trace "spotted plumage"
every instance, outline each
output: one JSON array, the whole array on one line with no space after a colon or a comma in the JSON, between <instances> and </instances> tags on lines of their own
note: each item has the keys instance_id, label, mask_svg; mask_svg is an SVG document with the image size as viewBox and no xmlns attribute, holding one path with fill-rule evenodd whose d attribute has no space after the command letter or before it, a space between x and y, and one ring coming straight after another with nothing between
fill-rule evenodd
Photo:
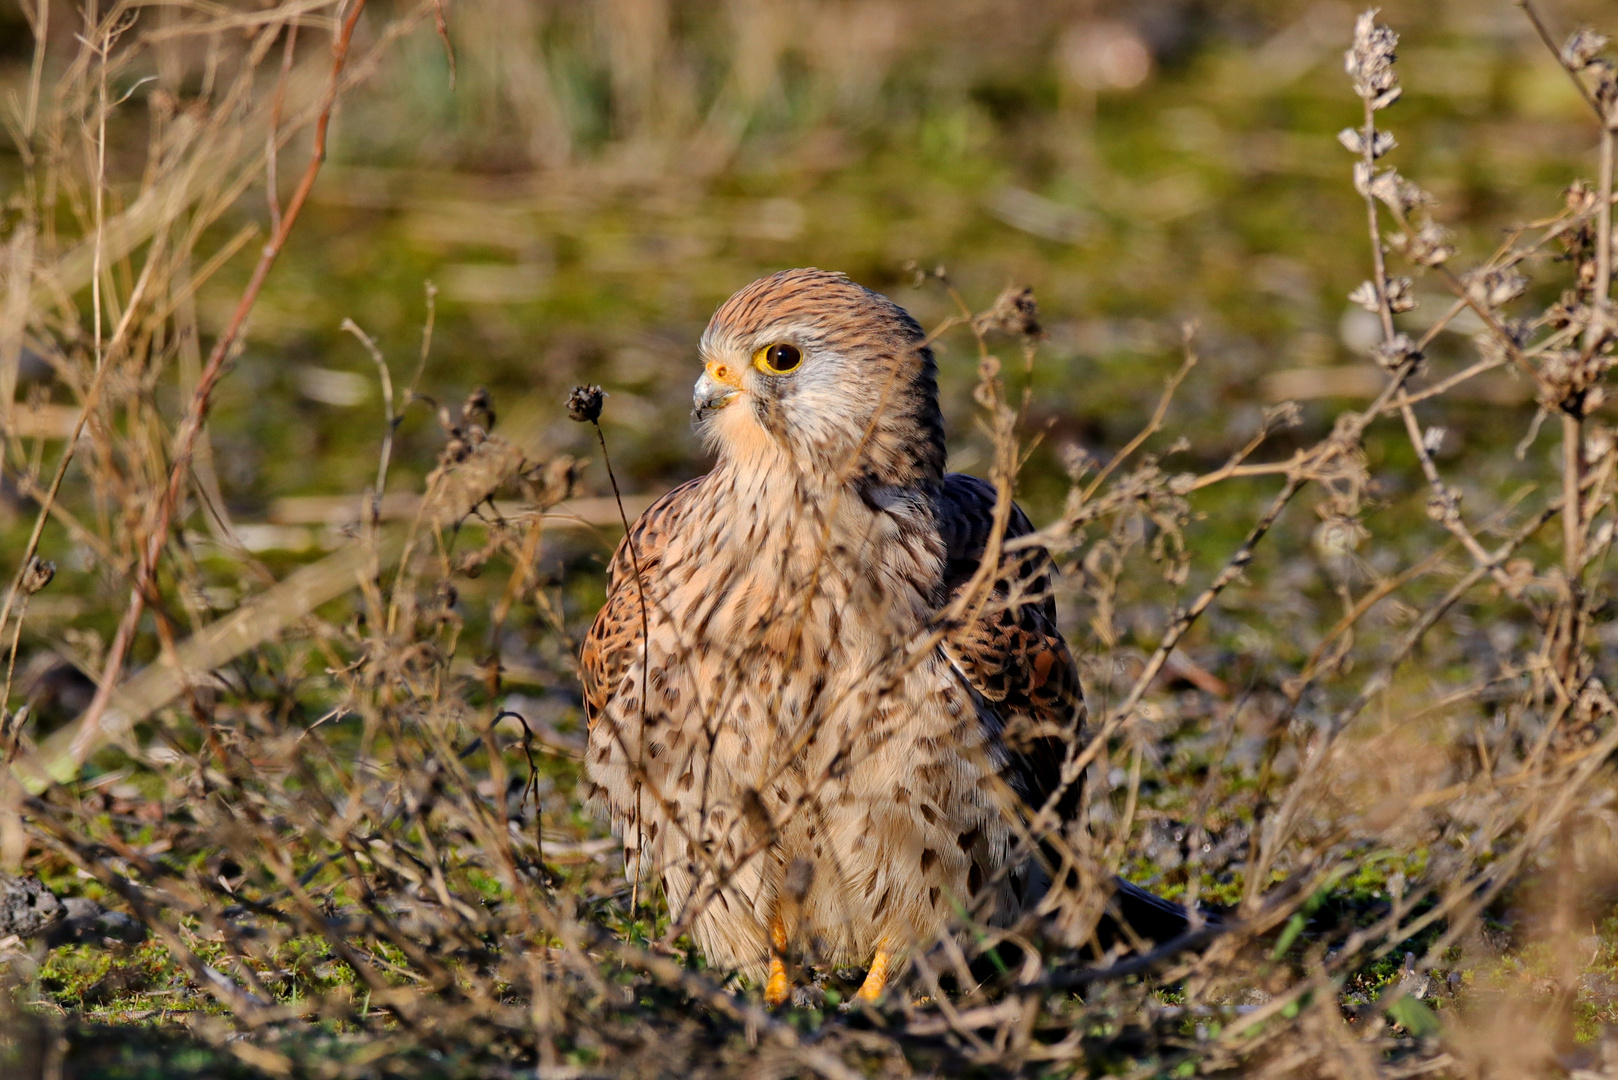
<instances>
[{"instance_id":1,"label":"spotted plumage","mask_svg":"<svg viewBox=\"0 0 1618 1080\"><path fill-rule=\"evenodd\" d=\"M997 493L987 482L946 472L934 358L917 323L897 305L837 274L795 269L752 283L720 307L700 341L705 370L695 389L699 430L719 458L713 471L666 494L636 522L612 559L609 595L583 647L589 778L624 842L629 872L656 877L711 964L777 980L780 953L793 947L828 965L872 965L872 976L948 930L962 911L1003 926L1025 911L1048 885L1039 860L1017 836L1029 809L1049 805L1065 820L1077 811L1078 785L1061 783L1063 759L1077 747L1085 713L1075 664L1055 624L1048 555L1038 546L1004 549L997 568L964 600L993 537ZM1021 511L1011 506L1007 539L1033 531Z\"/></svg>"}]
</instances>

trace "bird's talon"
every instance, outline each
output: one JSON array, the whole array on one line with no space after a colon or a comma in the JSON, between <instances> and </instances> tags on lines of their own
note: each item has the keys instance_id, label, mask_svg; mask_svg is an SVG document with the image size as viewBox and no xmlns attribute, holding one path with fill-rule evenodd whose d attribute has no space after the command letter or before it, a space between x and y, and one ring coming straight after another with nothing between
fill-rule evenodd
<instances>
[{"instance_id":1,"label":"bird's talon","mask_svg":"<svg viewBox=\"0 0 1618 1080\"><path fill-rule=\"evenodd\" d=\"M856 1000L870 1005L879 1002L886 988L892 960L892 952L885 946L878 946L864 980L854 996Z\"/></svg>"},{"instance_id":2,"label":"bird's talon","mask_svg":"<svg viewBox=\"0 0 1618 1080\"><path fill-rule=\"evenodd\" d=\"M778 954L771 953L769 974L763 995L764 1003L771 1009L781 1008L791 995L792 989L784 959Z\"/></svg>"}]
</instances>

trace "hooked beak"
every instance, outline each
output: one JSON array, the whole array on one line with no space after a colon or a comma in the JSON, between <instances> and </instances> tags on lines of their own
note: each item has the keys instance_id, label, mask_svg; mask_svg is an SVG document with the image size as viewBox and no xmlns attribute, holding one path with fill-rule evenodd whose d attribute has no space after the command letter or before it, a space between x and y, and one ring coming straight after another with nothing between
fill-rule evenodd
<instances>
[{"instance_id":1,"label":"hooked beak","mask_svg":"<svg viewBox=\"0 0 1618 1080\"><path fill-rule=\"evenodd\" d=\"M705 370L696 383L693 391L694 417L699 421L732 403L741 393L740 373L732 366L719 361L712 361L706 365Z\"/></svg>"}]
</instances>

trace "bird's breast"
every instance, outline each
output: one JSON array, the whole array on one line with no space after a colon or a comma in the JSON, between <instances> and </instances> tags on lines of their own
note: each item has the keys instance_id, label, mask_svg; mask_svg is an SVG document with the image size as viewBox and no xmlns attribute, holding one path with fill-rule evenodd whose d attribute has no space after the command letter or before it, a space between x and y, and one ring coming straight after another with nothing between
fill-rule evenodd
<instances>
[{"instance_id":1,"label":"bird's breast","mask_svg":"<svg viewBox=\"0 0 1618 1080\"><path fill-rule=\"evenodd\" d=\"M803 492L764 485L719 484L701 529L693 529L667 553L667 577L672 587L665 611L683 613L680 632L695 641L724 643L726 653L779 657L809 642L885 652L929 622L943 569L943 544L929 520L911 520L902 512L873 507L847 489L821 499L806 498Z\"/></svg>"}]
</instances>

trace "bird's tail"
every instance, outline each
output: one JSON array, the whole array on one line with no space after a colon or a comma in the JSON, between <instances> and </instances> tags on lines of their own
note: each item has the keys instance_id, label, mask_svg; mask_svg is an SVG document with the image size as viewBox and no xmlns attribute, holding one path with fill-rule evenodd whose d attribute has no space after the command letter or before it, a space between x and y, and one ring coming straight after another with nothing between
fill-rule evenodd
<instances>
[{"instance_id":1,"label":"bird's tail","mask_svg":"<svg viewBox=\"0 0 1618 1080\"><path fill-rule=\"evenodd\" d=\"M1187 949L1200 947L1207 939L1201 935L1187 937L1193 922L1191 910L1119 877L1113 877L1113 890L1101 919L1080 938L1076 928L1057 915L1044 927L1051 940L1087 951L1098 947L1105 955L1120 947L1128 951L1145 952L1178 940ZM1026 958L1023 946L1011 941L1002 941L972 963L972 972L981 979L992 979L995 971L1002 973L1019 969ZM1199 927L1218 928L1223 921L1218 913L1198 907L1195 920Z\"/></svg>"},{"instance_id":2,"label":"bird's tail","mask_svg":"<svg viewBox=\"0 0 1618 1080\"><path fill-rule=\"evenodd\" d=\"M1109 902L1107 911L1097 928L1097 937L1104 948L1118 943L1131 944L1137 939L1152 944L1162 944L1184 935L1191 929L1192 912L1184 906L1162 898L1120 877L1114 877L1115 891ZM1200 908L1197 913L1200 925L1219 924L1218 914Z\"/></svg>"}]
</instances>

